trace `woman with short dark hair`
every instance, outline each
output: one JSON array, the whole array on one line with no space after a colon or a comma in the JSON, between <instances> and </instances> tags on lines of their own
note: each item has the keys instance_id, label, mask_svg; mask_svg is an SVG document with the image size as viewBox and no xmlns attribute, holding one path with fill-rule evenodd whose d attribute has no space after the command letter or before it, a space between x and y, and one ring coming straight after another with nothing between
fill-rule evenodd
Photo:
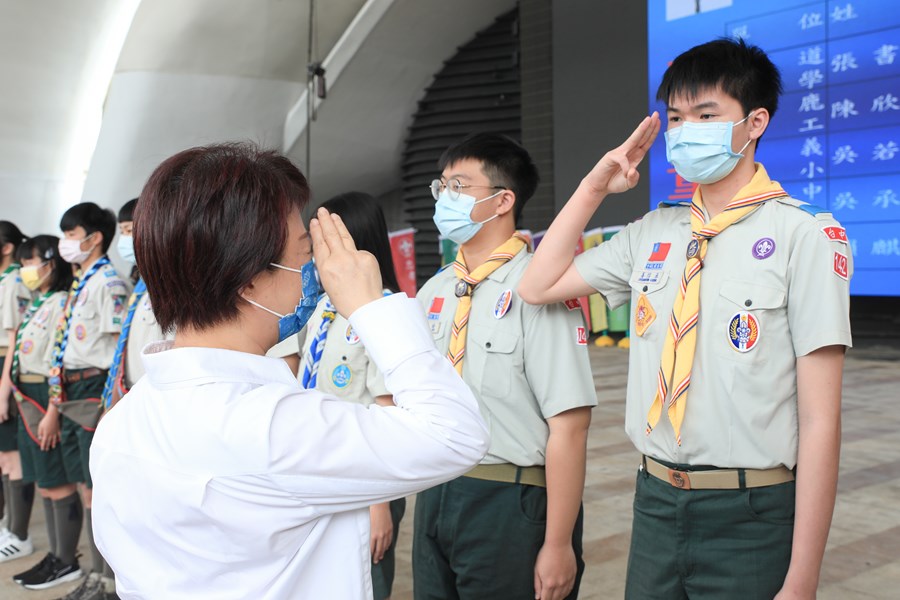
<instances>
[{"instance_id":1,"label":"woman with short dark hair","mask_svg":"<svg viewBox=\"0 0 900 600\"><path fill-rule=\"evenodd\" d=\"M486 451L488 436L474 397L446 360L436 350L418 305L401 293L382 298L378 266L370 253L358 251L341 220L320 209L307 232L299 215L310 194L304 177L284 156L247 145L228 144L188 150L169 158L156 169L142 192L135 216L134 249L161 328L176 330L175 341L149 344L142 354L147 373L101 422L91 448L96 541L117 575L117 594L123 598L364 598L373 595L368 569L369 505L405 496L459 475L473 467ZM318 298L316 267L338 313L346 316L384 374L397 406L372 410L311 390L303 391L284 361L263 356L268 348L303 328Z\"/></svg>"}]
</instances>

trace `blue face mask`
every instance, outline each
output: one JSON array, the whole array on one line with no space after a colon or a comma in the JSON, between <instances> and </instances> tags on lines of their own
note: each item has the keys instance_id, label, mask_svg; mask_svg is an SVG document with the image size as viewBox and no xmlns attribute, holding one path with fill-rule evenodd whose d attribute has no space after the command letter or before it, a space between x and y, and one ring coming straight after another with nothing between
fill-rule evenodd
<instances>
[{"instance_id":1,"label":"blue face mask","mask_svg":"<svg viewBox=\"0 0 900 600\"><path fill-rule=\"evenodd\" d=\"M748 141L737 154L731 150L733 126L745 122L752 114L737 122L711 122L697 123L685 122L680 126L665 132L667 160L672 163L678 175L690 182L701 184L715 183L730 174L743 156L743 152L752 140Z\"/></svg>"},{"instance_id":2,"label":"blue face mask","mask_svg":"<svg viewBox=\"0 0 900 600\"><path fill-rule=\"evenodd\" d=\"M302 266L299 270L283 266L276 263L270 263L273 267L297 273L301 276L302 297L293 313L282 315L251 300L244 298L247 302L279 318L278 324L279 332L278 342L280 342L300 332L305 326L314 313L317 304L323 292L321 288L317 270L313 259Z\"/></svg>"},{"instance_id":3,"label":"blue face mask","mask_svg":"<svg viewBox=\"0 0 900 600\"><path fill-rule=\"evenodd\" d=\"M506 190L501 190L481 200L477 200L472 196L460 193L456 201L450 198L448 190L445 188L440 194L436 204L433 219L441 235L460 245L464 244L473 238L484 224L496 218L497 214L484 221L475 223L471 218L471 213L475 205L493 198Z\"/></svg>"},{"instance_id":4,"label":"blue face mask","mask_svg":"<svg viewBox=\"0 0 900 600\"><path fill-rule=\"evenodd\" d=\"M123 260L133 265L136 264L133 242L133 236L120 235L117 244L117 249L119 254Z\"/></svg>"}]
</instances>

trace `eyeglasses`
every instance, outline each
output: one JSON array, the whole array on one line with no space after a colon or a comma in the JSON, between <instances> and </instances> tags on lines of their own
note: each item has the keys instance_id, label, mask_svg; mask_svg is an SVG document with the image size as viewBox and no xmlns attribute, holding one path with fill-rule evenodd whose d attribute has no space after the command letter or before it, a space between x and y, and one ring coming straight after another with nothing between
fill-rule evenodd
<instances>
[{"instance_id":1,"label":"eyeglasses","mask_svg":"<svg viewBox=\"0 0 900 600\"><path fill-rule=\"evenodd\" d=\"M462 190L466 188L482 188L503 190L508 188L504 186L471 185L463 184L457 179L451 179L445 183L439 179L436 179L431 182L430 187L431 192L435 200L439 199L441 193L446 187L450 200L458 200Z\"/></svg>"}]
</instances>

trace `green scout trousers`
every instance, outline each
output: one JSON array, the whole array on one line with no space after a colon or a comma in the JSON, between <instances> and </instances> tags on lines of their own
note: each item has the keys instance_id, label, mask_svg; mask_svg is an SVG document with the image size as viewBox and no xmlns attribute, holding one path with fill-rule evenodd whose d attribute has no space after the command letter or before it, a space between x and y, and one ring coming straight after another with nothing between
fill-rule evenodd
<instances>
[{"instance_id":1,"label":"green scout trousers","mask_svg":"<svg viewBox=\"0 0 900 600\"><path fill-rule=\"evenodd\" d=\"M77 482L84 482L88 488L93 487L89 469L89 452L94 432L85 430L81 425L66 417L62 417L61 434L61 442L67 475L70 481ZM102 374L65 385L66 400L70 401L101 397L106 379L106 371Z\"/></svg>"},{"instance_id":2,"label":"green scout trousers","mask_svg":"<svg viewBox=\"0 0 900 600\"><path fill-rule=\"evenodd\" d=\"M32 439L27 432L21 414L18 420L18 444L21 457L23 480L35 482L39 488L48 489L58 487L71 482L65 471L62 443L57 444L54 448L45 451L41 450L39 444ZM18 388L26 396L32 399L46 410L49 403L49 389L47 383L19 383ZM75 452L75 456L70 458L77 460L77 449L69 449Z\"/></svg>"},{"instance_id":3,"label":"green scout trousers","mask_svg":"<svg viewBox=\"0 0 900 600\"><path fill-rule=\"evenodd\" d=\"M544 487L460 477L420 493L416 499L413 541L414 600L518 600L534 598L534 567L538 553L543 545L546 525L547 497ZM576 599L584 567L582 552L583 509L574 526L572 542L577 564L577 572L574 588L566 599Z\"/></svg>"},{"instance_id":4,"label":"green scout trousers","mask_svg":"<svg viewBox=\"0 0 900 600\"><path fill-rule=\"evenodd\" d=\"M782 587L791 558L795 500L795 482L791 482L764 487L729 490L685 490L677 488L640 470L638 474L633 509L633 529L627 572L625 597L629 600L724 599L771 600Z\"/></svg>"}]
</instances>

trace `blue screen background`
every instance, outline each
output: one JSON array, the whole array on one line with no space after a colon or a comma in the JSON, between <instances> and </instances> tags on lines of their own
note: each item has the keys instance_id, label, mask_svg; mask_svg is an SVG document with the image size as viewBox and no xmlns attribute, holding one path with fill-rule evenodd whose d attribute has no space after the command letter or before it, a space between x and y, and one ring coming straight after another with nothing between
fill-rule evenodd
<instances>
[{"instance_id":1,"label":"blue screen background","mask_svg":"<svg viewBox=\"0 0 900 600\"><path fill-rule=\"evenodd\" d=\"M760 144L758 159L792 196L829 210L846 227L855 264L850 293L855 295L900 296L900 3L896 0L700 0L701 13L667 20L667 10L686 3L679 0L648 0L649 110L659 110L665 124L665 106L655 100L656 89L669 62L686 49L719 37L741 37L765 50L782 72L785 91L780 106ZM664 199L691 198L692 185L679 179L665 157L665 146L661 136L650 151L651 209Z\"/></svg>"}]
</instances>

